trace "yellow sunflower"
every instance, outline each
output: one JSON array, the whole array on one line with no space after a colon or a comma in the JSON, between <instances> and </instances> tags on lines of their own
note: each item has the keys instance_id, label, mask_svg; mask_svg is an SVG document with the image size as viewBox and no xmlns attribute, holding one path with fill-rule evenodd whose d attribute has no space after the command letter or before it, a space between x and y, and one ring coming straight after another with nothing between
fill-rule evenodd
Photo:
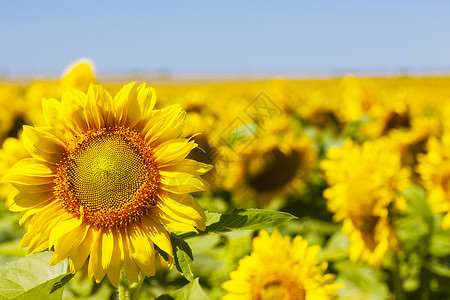
<instances>
[{"instance_id":1,"label":"yellow sunflower","mask_svg":"<svg viewBox=\"0 0 450 300\"><path fill-rule=\"evenodd\" d=\"M25 148L21 139L21 134L19 138L9 137L5 139L0 150L0 177L6 174L7 171L16 163L20 160L24 158L31 157L28 152ZM5 205L10 208L14 204L13 200L18 190L11 185L3 182L0 182L0 197L6 199Z\"/></svg>"},{"instance_id":2,"label":"yellow sunflower","mask_svg":"<svg viewBox=\"0 0 450 300\"><path fill-rule=\"evenodd\" d=\"M99 85L91 85L86 94L77 90L64 92L60 101L53 99L43 99L44 126L34 127L24 125L23 140L32 158L23 159L13 166L4 177L4 181L11 183L19 191L14 200L16 209L23 212L21 223L28 221L28 228L20 246L28 246L28 255L47 249L54 250L54 255L50 263L55 265L68 257L71 272L76 272L87 262L89 279L100 282L106 274L113 285L118 285L120 271L123 266L130 280L137 281L139 272L151 277L155 272L155 245L168 255L170 265L173 261L173 253L167 230L188 231L205 230L205 216L203 210L189 193L207 190L207 184L199 176L209 170L210 166L185 158L197 145L191 140L179 138L184 125L185 113L178 104L158 110L154 109L156 98L153 89L143 84L136 87L134 82L122 88L114 98Z\"/></svg>"},{"instance_id":3,"label":"yellow sunflower","mask_svg":"<svg viewBox=\"0 0 450 300\"><path fill-rule=\"evenodd\" d=\"M227 165L218 172L218 180L222 179L222 184L226 189L235 191L235 199L240 205L249 204L249 199L255 199L258 207L268 207L276 196L282 198L287 194L297 192L305 183L316 165L317 157L312 140L305 134L304 130L289 117L281 116L265 123L264 129L257 129L255 133L249 132L247 146L236 155L230 152L237 152L238 147L233 148L228 144L222 146L223 157L231 158ZM251 124L244 125L249 128Z\"/></svg>"},{"instance_id":4,"label":"yellow sunflower","mask_svg":"<svg viewBox=\"0 0 450 300\"><path fill-rule=\"evenodd\" d=\"M419 157L419 163L418 170L424 183L425 188L428 190L428 201L433 211L437 213L445 213L442 223L442 227L445 229L450 229L450 154L448 153L450 145L450 133L446 132L440 141L434 137L430 138L428 145L428 153Z\"/></svg>"},{"instance_id":5,"label":"yellow sunflower","mask_svg":"<svg viewBox=\"0 0 450 300\"><path fill-rule=\"evenodd\" d=\"M320 299L332 299L337 298L335 290L342 288L343 284L332 283L335 277L333 274L324 274L327 268L327 262L322 262L319 266L317 255L322 248L318 245L308 246L308 242L298 235L291 241L289 237L283 237L276 229L270 237L266 231L261 230L258 237L253 239L253 249L251 254L240 260L238 269L230 274L231 280L223 283L222 287L230 293L221 299L239 300L263 300L270 299L289 300Z\"/></svg>"},{"instance_id":6,"label":"yellow sunflower","mask_svg":"<svg viewBox=\"0 0 450 300\"><path fill-rule=\"evenodd\" d=\"M325 174L326 179L330 187L324 191L324 196L327 200L328 209L334 213L333 219L337 222L343 221L343 232L350 237L349 257L353 261L359 260L375 266L381 264L384 256L389 249L396 249L399 241L391 224L389 208L398 209L405 209L407 204L400 192L407 187L409 180L409 170L401 166L401 155L397 146L388 139L381 139L374 141L367 141L363 145L359 145L348 139L341 148L333 147L327 153L328 159L323 161L320 165Z\"/></svg>"},{"instance_id":7,"label":"yellow sunflower","mask_svg":"<svg viewBox=\"0 0 450 300\"><path fill-rule=\"evenodd\" d=\"M86 59L83 59L75 62L66 68L62 75L60 80L36 80L29 86L27 88L22 101L21 112L24 118L25 124L33 124L44 125L45 123L42 119L41 109L42 107L41 102L42 98L55 98L60 99L62 92L66 90L77 89L85 93L91 83L98 83L93 72L94 67L93 63Z\"/></svg>"}]
</instances>

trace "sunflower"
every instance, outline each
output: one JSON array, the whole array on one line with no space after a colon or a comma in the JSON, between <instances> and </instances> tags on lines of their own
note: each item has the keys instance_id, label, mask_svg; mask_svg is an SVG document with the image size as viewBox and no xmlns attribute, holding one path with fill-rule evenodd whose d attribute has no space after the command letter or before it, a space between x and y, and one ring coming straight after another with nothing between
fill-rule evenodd
<instances>
[{"instance_id":1,"label":"sunflower","mask_svg":"<svg viewBox=\"0 0 450 300\"><path fill-rule=\"evenodd\" d=\"M228 144L220 149L222 157L231 158L227 167L222 168L218 175L223 179L222 183L224 187L235 192L235 200L240 204L249 204L249 199L255 199L257 207L269 207L275 197L282 198L289 194L296 193L305 183L316 165L317 158L313 142L305 133L301 126L289 117L281 116L268 121L264 125L264 129L257 127L254 133L248 130L248 135L243 138L248 140L247 145L237 155L229 152L237 152L238 146L233 148ZM247 129L253 124L244 125Z\"/></svg>"},{"instance_id":2,"label":"sunflower","mask_svg":"<svg viewBox=\"0 0 450 300\"><path fill-rule=\"evenodd\" d=\"M292 300L315 299L333 299L337 297L335 290L342 288L342 284L332 283L335 277L333 274L324 274L327 268L327 262L322 262L319 266L317 255L322 248L318 245L308 246L308 242L298 235L291 241L289 237L283 237L276 229L270 237L266 231L261 230L258 237L253 239L253 249L251 254L240 260L238 269L230 274L231 280L223 283L222 287L230 293L221 299L250 299L264 300L269 299Z\"/></svg>"},{"instance_id":3,"label":"sunflower","mask_svg":"<svg viewBox=\"0 0 450 300\"><path fill-rule=\"evenodd\" d=\"M6 174L7 171L16 163L20 160L24 158L31 157L28 152L25 148L21 139L21 134L19 138L9 137L5 139L0 150L0 177ZM6 199L5 205L13 210L12 206L14 197L17 193L17 189L11 185L3 182L0 182L0 197Z\"/></svg>"},{"instance_id":4,"label":"sunflower","mask_svg":"<svg viewBox=\"0 0 450 300\"><path fill-rule=\"evenodd\" d=\"M14 199L15 205L23 214L20 222L28 222L27 232L21 241L21 246L28 246L27 254L31 255L46 249L55 251L50 264L56 264L67 258L72 274L88 263L88 275L91 281L100 282L106 274L113 285L118 285L120 271L123 266L130 280L137 281L139 272L151 277L155 272L155 246L167 254L169 264L173 264L173 251L167 230L194 231L205 229L205 214L194 198L188 193L207 190L207 184L199 176L209 170L210 166L185 158L197 145L192 140L179 138L184 125L185 113L178 104L158 110L154 109L156 99L154 90L143 84L136 87L134 82L122 88L114 98L101 86L92 84L86 94L77 90L63 92L61 100L43 99L44 125L38 127L24 126L23 135L24 144L32 157L21 160L12 167L4 177L4 181L11 183L19 191Z\"/></svg>"},{"instance_id":5,"label":"sunflower","mask_svg":"<svg viewBox=\"0 0 450 300\"><path fill-rule=\"evenodd\" d=\"M433 211L437 213L445 213L442 223L442 227L445 229L450 229L450 156L448 152L450 145L450 133L446 132L443 136L441 140L439 140L435 137L430 138L428 144L428 150L427 154L422 154L419 158L419 163L418 170L421 175L425 188L428 190L428 201Z\"/></svg>"},{"instance_id":6,"label":"sunflower","mask_svg":"<svg viewBox=\"0 0 450 300\"><path fill-rule=\"evenodd\" d=\"M17 120L21 113L21 109L23 105L23 102L21 98L21 88L17 85L5 83L0 83L0 143L9 136L17 132Z\"/></svg>"},{"instance_id":7,"label":"sunflower","mask_svg":"<svg viewBox=\"0 0 450 300\"><path fill-rule=\"evenodd\" d=\"M368 141L359 146L348 138L342 147L333 147L327 153L328 159L321 162L321 168L330 187L324 191L324 196L327 200L328 209L334 213L333 220L337 222L343 221L343 233L350 237L349 257L353 261L359 260L375 266L381 264L383 257L389 249L396 249L399 242L391 223L390 209L406 209L406 201L400 193L409 183L409 170L401 166L401 155L397 146L388 139L379 139L375 141Z\"/></svg>"},{"instance_id":8,"label":"sunflower","mask_svg":"<svg viewBox=\"0 0 450 300\"><path fill-rule=\"evenodd\" d=\"M60 99L62 92L66 90L77 89L85 93L91 83L98 83L93 72L94 66L92 62L86 59L81 59L68 66L59 80L37 80L27 87L24 97L21 109L24 124L33 124L44 125L45 123L40 112L42 107L41 102L42 98L55 98Z\"/></svg>"}]
</instances>

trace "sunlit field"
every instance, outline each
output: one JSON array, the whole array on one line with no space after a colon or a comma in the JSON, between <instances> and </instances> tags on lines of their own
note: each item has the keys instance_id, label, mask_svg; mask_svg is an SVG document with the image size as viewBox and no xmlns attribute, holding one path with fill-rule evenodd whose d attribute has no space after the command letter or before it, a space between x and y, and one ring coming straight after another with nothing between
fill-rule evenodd
<instances>
[{"instance_id":1,"label":"sunlit field","mask_svg":"<svg viewBox=\"0 0 450 300\"><path fill-rule=\"evenodd\" d=\"M314 299L450 299L450 77L360 77L351 75L318 79L228 80L179 80L147 78L103 78L94 74L88 61L69 66L60 78L0 82L0 173L0 299Z\"/></svg>"}]
</instances>

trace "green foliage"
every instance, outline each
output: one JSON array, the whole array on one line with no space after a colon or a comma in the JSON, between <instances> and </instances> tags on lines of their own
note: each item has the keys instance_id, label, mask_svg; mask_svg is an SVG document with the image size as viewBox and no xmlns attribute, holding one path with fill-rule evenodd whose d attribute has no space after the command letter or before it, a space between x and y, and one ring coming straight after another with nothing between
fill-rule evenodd
<instances>
[{"instance_id":1,"label":"green foliage","mask_svg":"<svg viewBox=\"0 0 450 300\"><path fill-rule=\"evenodd\" d=\"M208 297L200 286L198 278L195 279L195 280L181 288L175 291L168 294L162 295L161 296L156 299L158 300L210 300L212 299Z\"/></svg>"},{"instance_id":2,"label":"green foliage","mask_svg":"<svg viewBox=\"0 0 450 300\"><path fill-rule=\"evenodd\" d=\"M53 266L48 266L52 253L50 252L42 252L28 257L22 258L15 262L10 262L0 269L0 295L1 299L60 299L62 294L62 288L73 276L73 274L67 274L67 260L57 265Z\"/></svg>"},{"instance_id":3,"label":"green foliage","mask_svg":"<svg viewBox=\"0 0 450 300\"><path fill-rule=\"evenodd\" d=\"M194 275L192 272L190 265L194 259L193 256L192 251L188 244L182 239L174 235L170 236L175 258L175 264L177 269L186 279L190 281L194 280Z\"/></svg>"},{"instance_id":4,"label":"green foliage","mask_svg":"<svg viewBox=\"0 0 450 300\"><path fill-rule=\"evenodd\" d=\"M388 299L389 289L384 280L385 279L381 271L364 265L359 263L354 263L347 261L342 261L335 264L335 268L339 274L336 280L338 282L343 282L345 285L345 289L336 291L341 295L342 298L351 299L362 299L381 300Z\"/></svg>"},{"instance_id":5,"label":"green foliage","mask_svg":"<svg viewBox=\"0 0 450 300\"><path fill-rule=\"evenodd\" d=\"M224 233L237 230L257 230L267 228L276 227L290 220L296 219L296 217L288 213L284 212L258 209L246 209L248 210L238 209L229 214L208 213L208 225L205 230L200 232L199 235ZM180 238L185 239L198 236L196 233L187 233L179 235Z\"/></svg>"}]
</instances>

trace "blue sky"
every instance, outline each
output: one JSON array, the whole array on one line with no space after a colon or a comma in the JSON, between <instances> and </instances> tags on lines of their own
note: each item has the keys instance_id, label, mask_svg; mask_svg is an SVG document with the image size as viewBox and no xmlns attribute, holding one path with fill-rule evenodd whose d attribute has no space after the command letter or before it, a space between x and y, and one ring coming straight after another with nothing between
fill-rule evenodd
<instances>
[{"instance_id":1,"label":"blue sky","mask_svg":"<svg viewBox=\"0 0 450 300\"><path fill-rule=\"evenodd\" d=\"M13 76L23 74L59 74L72 62L84 56L94 61L98 74L141 72L168 72L174 74L267 74L280 75L377 72L450 72L450 1L356 1L215 1L93 1L58 1L2 1L0 12L0 76Z\"/></svg>"}]
</instances>

